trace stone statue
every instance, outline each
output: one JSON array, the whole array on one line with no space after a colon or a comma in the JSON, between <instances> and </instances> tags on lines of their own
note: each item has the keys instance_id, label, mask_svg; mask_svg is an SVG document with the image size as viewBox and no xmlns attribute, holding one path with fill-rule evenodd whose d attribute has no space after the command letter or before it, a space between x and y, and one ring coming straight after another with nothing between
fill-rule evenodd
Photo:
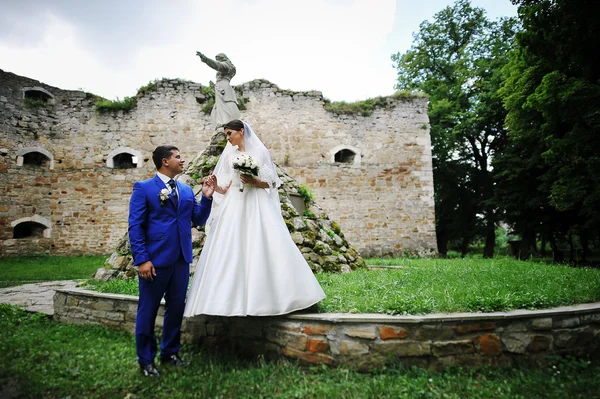
<instances>
[{"instance_id":1,"label":"stone statue","mask_svg":"<svg viewBox=\"0 0 600 399\"><path fill-rule=\"evenodd\" d=\"M240 112L238 108L236 92L230 85L230 80L236 75L236 68L224 53L217 54L214 61L198 51L196 53L205 64L217 71L216 78L216 83L214 88L215 96L215 103L212 109L211 114L212 121L216 129L234 119L240 118Z\"/></svg>"}]
</instances>

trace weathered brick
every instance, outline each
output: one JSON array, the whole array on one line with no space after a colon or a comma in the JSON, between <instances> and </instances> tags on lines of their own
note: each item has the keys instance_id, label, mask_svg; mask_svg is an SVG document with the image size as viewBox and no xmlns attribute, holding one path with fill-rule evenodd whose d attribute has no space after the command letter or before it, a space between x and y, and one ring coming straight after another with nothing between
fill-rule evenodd
<instances>
[{"instance_id":1,"label":"weathered brick","mask_svg":"<svg viewBox=\"0 0 600 399\"><path fill-rule=\"evenodd\" d=\"M314 364L323 364L333 366L335 363L334 359L330 356L326 355L322 353L306 352L286 347L281 350L282 354L289 357L295 358L307 363Z\"/></svg>"},{"instance_id":2,"label":"weathered brick","mask_svg":"<svg viewBox=\"0 0 600 399\"><path fill-rule=\"evenodd\" d=\"M498 355L501 351L500 339L497 335L493 334L485 334L477 337L474 342L479 352L486 356L491 356Z\"/></svg>"},{"instance_id":3,"label":"weathered brick","mask_svg":"<svg viewBox=\"0 0 600 399\"><path fill-rule=\"evenodd\" d=\"M310 352L325 352L329 349L329 345L327 340L309 338L307 342L307 347Z\"/></svg>"},{"instance_id":4,"label":"weathered brick","mask_svg":"<svg viewBox=\"0 0 600 399\"><path fill-rule=\"evenodd\" d=\"M379 335L382 340L393 339L403 339L408 336L408 332L404 328L400 327L381 326L378 327Z\"/></svg>"},{"instance_id":5,"label":"weathered brick","mask_svg":"<svg viewBox=\"0 0 600 399\"><path fill-rule=\"evenodd\" d=\"M490 321L491 322L484 322L468 324L456 326L455 330L457 334L466 334L479 331L486 331L495 329L495 323Z\"/></svg>"}]
</instances>

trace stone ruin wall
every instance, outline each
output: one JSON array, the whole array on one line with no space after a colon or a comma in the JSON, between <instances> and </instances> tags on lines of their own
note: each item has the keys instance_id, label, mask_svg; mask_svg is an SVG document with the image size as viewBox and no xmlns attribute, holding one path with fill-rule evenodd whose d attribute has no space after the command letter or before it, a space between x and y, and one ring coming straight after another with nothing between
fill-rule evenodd
<instances>
[{"instance_id":1,"label":"stone ruin wall","mask_svg":"<svg viewBox=\"0 0 600 399\"><path fill-rule=\"evenodd\" d=\"M175 80L160 81L156 89L138 97L137 106L128 112L97 113L90 95L80 91L63 90L0 70L0 243L0 255L49 253L56 254L107 254L127 230L127 208L133 182L152 176L155 171L150 152L159 144L177 145L187 160L205 149L212 134L210 117L202 111L204 96L198 83ZM273 159L300 183L304 183L314 193L316 200L341 227L350 243L364 256L415 254L435 253L435 229L430 145L426 98L407 98L389 99L386 108L377 108L371 116L336 115L323 109L324 100L320 92L290 92L265 81L252 81L236 87L247 103L241 117L250 122L272 154ZM13 239L14 224L24 220L37 221L49 227L42 236L20 239ZM19 154L31 147L47 151L53 160L40 167L18 166ZM140 164L135 169L112 169L106 166L111 154L126 150L140 156ZM29 88L43 89L53 96L48 105L36 107L23 100L23 90ZM352 164L333 162L333 154L341 149L349 149L358 154Z\"/></svg>"}]
</instances>

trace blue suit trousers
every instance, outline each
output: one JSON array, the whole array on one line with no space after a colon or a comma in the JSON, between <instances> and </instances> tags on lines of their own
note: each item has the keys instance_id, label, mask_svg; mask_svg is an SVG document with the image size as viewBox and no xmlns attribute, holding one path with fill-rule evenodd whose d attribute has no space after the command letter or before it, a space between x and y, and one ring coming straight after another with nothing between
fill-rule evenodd
<instances>
[{"instance_id":1,"label":"blue suit trousers","mask_svg":"<svg viewBox=\"0 0 600 399\"><path fill-rule=\"evenodd\" d=\"M152 280L139 279L139 298L135 332L138 363L142 365L152 364L157 353L157 338L155 334L155 323L159 307L163 296L165 300L165 309L160 350L161 357L169 356L178 352L180 348L180 340L181 328L189 279L189 263L180 255L178 260L171 265L155 268L156 274Z\"/></svg>"}]
</instances>

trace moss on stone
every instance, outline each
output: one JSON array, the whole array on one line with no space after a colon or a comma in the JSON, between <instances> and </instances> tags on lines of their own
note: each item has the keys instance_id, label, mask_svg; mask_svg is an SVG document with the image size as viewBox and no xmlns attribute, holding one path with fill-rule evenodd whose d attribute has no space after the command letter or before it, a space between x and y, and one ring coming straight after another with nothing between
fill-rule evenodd
<instances>
[{"instance_id":1,"label":"moss on stone","mask_svg":"<svg viewBox=\"0 0 600 399\"><path fill-rule=\"evenodd\" d=\"M331 228L334 233L341 236L341 229L339 225L335 222L332 222L331 224Z\"/></svg>"},{"instance_id":2,"label":"moss on stone","mask_svg":"<svg viewBox=\"0 0 600 399\"><path fill-rule=\"evenodd\" d=\"M295 230L293 222L288 219L284 219L286 225L289 231L291 232Z\"/></svg>"},{"instance_id":3,"label":"moss on stone","mask_svg":"<svg viewBox=\"0 0 600 399\"><path fill-rule=\"evenodd\" d=\"M310 230L306 230L308 231L303 232L304 237L309 241L312 243L314 243L315 242L317 237L316 233Z\"/></svg>"}]
</instances>

